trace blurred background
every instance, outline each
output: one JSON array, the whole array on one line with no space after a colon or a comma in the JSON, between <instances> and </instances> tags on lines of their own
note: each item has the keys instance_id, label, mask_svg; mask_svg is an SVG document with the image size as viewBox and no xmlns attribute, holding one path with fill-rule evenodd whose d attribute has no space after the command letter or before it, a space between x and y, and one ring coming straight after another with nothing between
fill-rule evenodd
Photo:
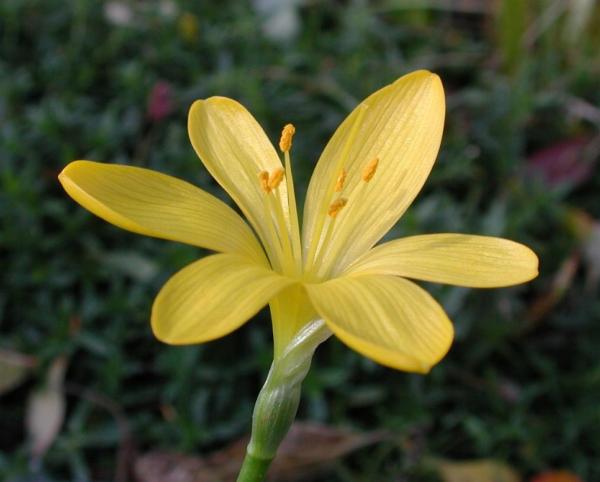
<instances>
[{"instance_id":1,"label":"blurred background","mask_svg":"<svg viewBox=\"0 0 600 482\"><path fill-rule=\"evenodd\" d=\"M426 284L456 324L456 341L448 356L427 376L402 373L378 366L332 339L319 348L305 384L299 419L312 422L295 428L274 475L276 480L351 482L492 482L596 482L600 480L600 174L600 3L593 0L339 0L260 0L205 2L174 1L1 0L0 15L0 481L228 481L248 433L253 403L271 363L272 345L268 313L264 312L232 336L200 346L171 348L153 339L148 322L152 299L169 276L204 253L196 248L138 236L111 226L76 205L61 189L56 176L68 162L80 158L148 167L182 178L225 198L192 151L186 132L187 109L194 99L220 94L240 100L258 119L275 142L284 123L295 123L294 160L301 197L317 157L337 125L363 97L407 72L424 67L441 75L447 94L447 122L441 152L424 190L390 236L449 231L503 236L530 245L541 258L541 275L529 285L485 291Z\"/></svg>"}]
</instances>

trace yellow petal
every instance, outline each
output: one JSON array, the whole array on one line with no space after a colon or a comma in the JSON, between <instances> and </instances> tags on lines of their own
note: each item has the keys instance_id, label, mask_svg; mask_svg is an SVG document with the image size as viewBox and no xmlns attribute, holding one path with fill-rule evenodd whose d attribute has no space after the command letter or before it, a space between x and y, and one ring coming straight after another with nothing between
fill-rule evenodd
<instances>
[{"instance_id":1,"label":"yellow petal","mask_svg":"<svg viewBox=\"0 0 600 482\"><path fill-rule=\"evenodd\" d=\"M507 286L527 282L538 275L538 259L534 252L526 246L506 239L482 236L447 233L415 236L390 241L374 248L353 264L345 273L365 274L363 273L396 275L416 279L462 286L483 288Z\"/></svg>"},{"instance_id":2,"label":"yellow petal","mask_svg":"<svg viewBox=\"0 0 600 482\"><path fill-rule=\"evenodd\" d=\"M69 164L59 175L59 179L67 193L82 206L103 219L124 229L146 235L180 242L218 251L244 254L258 261L264 258L260 245L251 230L238 214L217 198L186 182L155 171L131 166L106 164L88 161L76 161Z\"/></svg>"},{"instance_id":3,"label":"yellow petal","mask_svg":"<svg viewBox=\"0 0 600 482\"><path fill-rule=\"evenodd\" d=\"M171 344L187 344L200 343L221 337L233 331L246 322L282 290L294 283L291 279L280 276L265 266L238 255L228 254L218 254L209 256L187 266L170 278L160 291L153 305L151 322L154 335L162 341Z\"/></svg>"},{"instance_id":4,"label":"yellow petal","mask_svg":"<svg viewBox=\"0 0 600 482\"><path fill-rule=\"evenodd\" d=\"M401 278L382 275L365 275L352 277L342 277L320 284L312 284L306 285L307 292L316 310L324 319L334 334L350 347L367 357L381 364L401 370L425 373L447 353L453 338L453 328L443 309L426 291L409 281Z\"/></svg>"},{"instance_id":5,"label":"yellow petal","mask_svg":"<svg viewBox=\"0 0 600 482\"><path fill-rule=\"evenodd\" d=\"M440 145L445 114L444 90L438 76L426 71L418 71L404 76L365 99L338 128L325 149L311 178L305 206L304 233L305 258L311 250L310 243L320 243L323 237L322 225L327 223L326 215L337 180L344 170L347 174L341 195L348 203L335 219L335 224L323 257L331 272L321 272L323 276L338 273L353 260L373 246L396 222L411 203L423 185L432 167ZM368 183L363 180L364 170L374 163L378 168Z\"/></svg>"},{"instance_id":6,"label":"yellow petal","mask_svg":"<svg viewBox=\"0 0 600 482\"><path fill-rule=\"evenodd\" d=\"M272 238L269 234L270 230L269 223L276 222L275 214L270 220L265 214L265 194L259 181L259 174L265 171L269 173L282 169L282 164L273 146L260 126L251 114L240 104L232 99L221 97L213 97L194 102L189 113L188 130L192 145L210 173L229 194L239 207L255 229L271 254L275 252ZM276 190L270 194L278 197L284 213L288 213L287 191L285 183L281 183Z\"/></svg>"}]
</instances>

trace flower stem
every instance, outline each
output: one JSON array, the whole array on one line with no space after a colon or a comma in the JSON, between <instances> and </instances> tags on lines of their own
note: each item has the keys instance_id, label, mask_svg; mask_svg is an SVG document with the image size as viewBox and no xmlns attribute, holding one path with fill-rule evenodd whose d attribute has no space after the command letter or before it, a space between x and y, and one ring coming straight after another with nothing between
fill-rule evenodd
<instances>
[{"instance_id":1,"label":"flower stem","mask_svg":"<svg viewBox=\"0 0 600 482\"><path fill-rule=\"evenodd\" d=\"M315 320L302 328L285 348L280 356L275 358L266 381L258 396L254 409L251 438L247 448L246 456L236 482L261 482L265 480L267 470L271 462L275 457L278 448L293 423L299 405L301 390L301 384L309 370L313 354L317 346L332 334L322 320Z\"/></svg>"},{"instance_id":2,"label":"flower stem","mask_svg":"<svg viewBox=\"0 0 600 482\"><path fill-rule=\"evenodd\" d=\"M261 482L265 480L266 474L272 460L273 459L265 459L259 458L247 453L245 457L239 474L236 482Z\"/></svg>"}]
</instances>

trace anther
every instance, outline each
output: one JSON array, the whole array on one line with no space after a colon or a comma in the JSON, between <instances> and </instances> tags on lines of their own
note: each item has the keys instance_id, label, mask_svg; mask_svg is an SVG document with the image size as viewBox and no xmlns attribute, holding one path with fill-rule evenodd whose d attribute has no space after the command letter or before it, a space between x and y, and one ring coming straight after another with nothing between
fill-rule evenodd
<instances>
[{"instance_id":1,"label":"anther","mask_svg":"<svg viewBox=\"0 0 600 482\"><path fill-rule=\"evenodd\" d=\"M295 133L295 128L292 124L288 124L284 126L279 143L279 146L282 152L287 152L291 149L293 136Z\"/></svg>"},{"instance_id":2,"label":"anther","mask_svg":"<svg viewBox=\"0 0 600 482\"><path fill-rule=\"evenodd\" d=\"M344 169L343 168L340 174L337 179L335 187L335 192L341 192L343 189L347 174L346 170Z\"/></svg>"},{"instance_id":3,"label":"anther","mask_svg":"<svg viewBox=\"0 0 600 482\"><path fill-rule=\"evenodd\" d=\"M269 173L266 171L261 171L258 175L260 186L263 191L268 194L271 190L269 186Z\"/></svg>"},{"instance_id":4,"label":"anther","mask_svg":"<svg viewBox=\"0 0 600 482\"><path fill-rule=\"evenodd\" d=\"M377 167L379 162L379 158L376 157L369 162L363 170L362 175L362 180L366 182L367 183L372 179L377 169Z\"/></svg>"},{"instance_id":5,"label":"anther","mask_svg":"<svg viewBox=\"0 0 600 482\"><path fill-rule=\"evenodd\" d=\"M348 202L346 198L338 198L337 200L333 201L330 205L328 209L328 215L333 218L335 218Z\"/></svg>"},{"instance_id":6,"label":"anther","mask_svg":"<svg viewBox=\"0 0 600 482\"><path fill-rule=\"evenodd\" d=\"M281 168L277 169L271 173L268 179L268 188L271 190L275 190L279 185L283 179L285 174L285 170Z\"/></svg>"}]
</instances>

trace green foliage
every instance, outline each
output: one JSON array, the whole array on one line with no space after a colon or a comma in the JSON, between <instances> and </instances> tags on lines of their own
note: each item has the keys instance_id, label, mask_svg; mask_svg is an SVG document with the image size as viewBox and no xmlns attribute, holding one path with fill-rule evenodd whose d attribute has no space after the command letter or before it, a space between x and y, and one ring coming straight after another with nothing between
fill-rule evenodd
<instances>
[{"instance_id":1,"label":"green foliage","mask_svg":"<svg viewBox=\"0 0 600 482\"><path fill-rule=\"evenodd\" d=\"M291 8L298 16L298 34L275 40L266 34L275 16L263 17L247 2L122 2L133 16L121 25L107 19L107 5L120 2L39 0L2 0L0 6L0 347L31 355L37 362L27 381L0 396L0 479L20 480L36 471L49 480L113 480L118 450L122 450L125 423L138 447L207 452L239 437L250 428L252 405L271 363L271 334L266 311L230 337L201 346L177 348L160 345L152 336L147 322L153 297L167 277L201 254L194 248L128 234L95 218L66 197L55 178L64 165L77 158L126 163L153 168L185 179L223 196L197 159L186 137L186 113L193 99L215 95L231 96L246 104L276 141L281 125L295 123L294 159L302 194L319 153L334 129L356 102L380 86L415 68L429 68L442 76L448 95L447 127L440 157L422 194L395 229L395 234L453 231L504 236L531 245L541 258L541 276L530 285L489 291L427 285L456 322L456 342L447 358L426 377L394 372L369 362L332 339L319 349L304 388L301 417L333 424L394 431L395 438L341 461L323 481L433 480L425 461L427 457L504 459L526 475L548 467L566 467L589 481L600 479L597 456L600 451L600 362L600 299L589 259L584 257L555 304L538 319L531 315L534 302L552 291L558 271L572 254L582 253L584 239L570 228L571 208L578 207L600 219L600 176L594 173L581 182L552 187L527 175L526 162L531 153L565 138L596 139L589 163L597 157L600 120L598 33L572 11L547 13L555 2L504 2L494 11L427 9L414 2L315 1ZM29 465L24 422L27 396L43 383L49 364L63 354L70 359L66 377L67 413L63 428L38 470ZM157 82L168 82L172 95L170 113L159 119L149 116L148 100ZM585 15L600 18L596 7Z\"/></svg>"}]
</instances>

